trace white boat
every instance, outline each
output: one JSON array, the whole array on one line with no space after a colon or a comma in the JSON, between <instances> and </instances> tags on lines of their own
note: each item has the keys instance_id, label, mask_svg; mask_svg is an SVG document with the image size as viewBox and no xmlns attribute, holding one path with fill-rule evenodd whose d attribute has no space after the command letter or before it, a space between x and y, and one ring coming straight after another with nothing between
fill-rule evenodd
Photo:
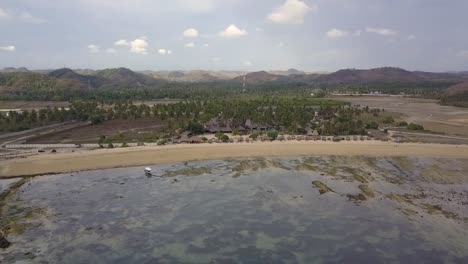
<instances>
[{"instance_id":1,"label":"white boat","mask_svg":"<svg viewBox=\"0 0 468 264\"><path fill-rule=\"evenodd\" d=\"M150 167L146 167L144 170L145 174L147 175L151 175L152 173L152 169Z\"/></svg>"}]
</instances>

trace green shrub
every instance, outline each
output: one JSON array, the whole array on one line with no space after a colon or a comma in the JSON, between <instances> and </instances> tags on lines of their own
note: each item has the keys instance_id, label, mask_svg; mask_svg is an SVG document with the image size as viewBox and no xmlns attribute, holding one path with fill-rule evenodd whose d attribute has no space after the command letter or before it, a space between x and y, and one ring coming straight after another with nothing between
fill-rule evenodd
<instances>
[{"instance_id":1,"label":"green shrub","mask_svg":"<svg viewBox=\"0 0 468 264\"><path fill-rule=\"evenodd\" d=\"M377 123L374 121L371 122L366 125L366 129L378 129L379 127L378 123Z\"/></svg>"},{"instance_id":2,"label":"green shrub","mask_svg":"<svg viewBox=\"0 0 468 264\"><path fill-rule=\"evenodd\" d=\"M413 130L417 131L424 130L424 127L421 125L416 124L412 123L410 123L407 127L409 130Z\"/></svg>"},{"instance_id":3,"label":"green shrub","mask_svg":"<svg viewBox=\"0 0 468 264\"><path fill-rule=\"evenodd\" d=\"M252 133L249 137L253 139L254 140L255 140L259 137L259 133Z\"/></svg>"},{"instance_id":4,"label":"green shrub","mask_svg":"<svg viewBox=\"0 0 468 264\"><path fill-rule=\"evenodd\" d=\"M407 127L408 125L409 124L405 121L400 121L402 122L398 122L397 126L402 127Z\"/></svg>"},{"instance_id":5,"label":"green shrub","mask_svg":"<svg viewBox=\"0 0 468 264\"><path fill-rule=\"evenodd\" d=\"M228 136L223 134L223 135L220 139L224 142L228 142L229 141L229 137Z\"/></svg>"},{"instance_id":6,"label":"green shrub","mask_svg":"<svg viewBox=\"0 0 468 264\"><path fill-rule=\"evenodd\" d=\"M225 134L221 132L217 132L215 135L216 138L221 139L222 139L222 138L224 135Z\"/></svg>"},{"instance_id":7,"label":"green shrub","mask_svg":"<svg viewBox=\"0 0 468 264\"><path fill-rule=\"evenodd\" d=\"M192 132L194 134L202 134L204 131L204 127L200 123L191 121L188 126L187 129L187 130Z\"/></svg>"},{"instance_id":8,"label":"green shrub","mask_svg":"<svg viewBox=\"0 0 468 264\"><path fill-rule=\"evenodd\" d=\"M393 118L394 117L388 116L387 116L381 121L385 124L391 124L395 122Z\"/></svg>"},{"instance_id":9,"label":"green shrub","mask_svg":"<svg viewBox=\"0 0 468 264\"><path fill-rule=\"evenodd\" d=\"M267 134L268 137L273 139L274 141L278 136L279 135L278 131L268 131Z\"/></svg>"}]
</instances>

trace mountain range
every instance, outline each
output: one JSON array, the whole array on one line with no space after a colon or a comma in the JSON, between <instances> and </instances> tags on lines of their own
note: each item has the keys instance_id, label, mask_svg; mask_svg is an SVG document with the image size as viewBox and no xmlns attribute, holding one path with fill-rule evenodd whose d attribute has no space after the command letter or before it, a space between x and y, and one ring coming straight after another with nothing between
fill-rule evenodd
<instances>
[{"instance_id":1,"label":"mountain range","mask_svg":"<svg viewBox=\"0 0 468 264\"><path fill-rule=\"evenodd\" d=\"M43 91L54 91L59 97L71 91L82 93L79 91L94 91L102 89L126 89L143 88L154 89L162 87L177 87L180 82L185 88L196 83L203 85L212 83L218 85L235 85L239 86L244 84L252 86L261 85L273 85L279 87L304 86L337 87L351 85L369 85L384 84L399 85L403 93L406 86L417 87L422 83L426 87L448 88L449 86L468 81L468 72L448 72L440 73L416 71L408 71L400 68L390 67L369 69L345 69L330 73L308 73L293 69L285 71L263 71L253 72L231 71L150 71L136 72L126 68L118 68L98 70L79 69L75 70L65 68L54 70L43 70L31 71L25 68L6 68L0 72L0 95L19 95L34 92L39 95ZM447 91L446 98L451 97L468 89L466 83L460 86L455 86Z\"/></svg>"},{"instance_id":2,"label":"mountain range","mask_svg":"<svg viewBox=\"0 0 468 264\"><path fill-rule=\"evenodd\" d=\"M245 77L246 83L252 84L272 82L287 82L332 84L353 83L398 82L447 81L460 82L458 81L468 80L468 72L445 72L437 73L433 72L409 71L400 68L392 67L386 67L370 69L344 69L329 73L308 73L294 69L290 69L285 71L260 71L256 72L234 71L208 71L204 70L182 71L149 71L135 72L125 68L119 68L99 70L83 69L78 69L74 70L66 68L54 70L35 70L31 71L24 67L18 68L8 67L0 71L0 73L33 73L46 74L51 78L77 80L81 82L91 82L91 87L97 87L102 85L111 83L124 85L149 86L156 84L162 81L173 82L200 82L239 81L243 82Z\"/></svg>"}]
</instances>

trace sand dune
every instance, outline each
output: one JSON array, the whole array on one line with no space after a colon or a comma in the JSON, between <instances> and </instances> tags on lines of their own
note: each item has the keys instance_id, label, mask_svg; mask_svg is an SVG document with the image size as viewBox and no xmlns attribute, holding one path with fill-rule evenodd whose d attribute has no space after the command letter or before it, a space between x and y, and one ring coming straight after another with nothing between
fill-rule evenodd
<instances>
[{"instance_id":1,"label":"sand dune","mask_svg":"<svg viewBox=\"0 0 468 264\"><path fill-rule=\"evenodd\" d=\"M107 149L69 153L46 154L33 156L21 159L8 160L0 162L0 178L58 173L108 168L172 163L199 160L213 160L234 158L257 157L317 155L339 155L382 156L420 156L468 158L468 146L462 145L423 144L413 143L398 144L387 142L373 141L343 142L339 143L327 142L290 142L283 142L224 144L176 145L153 147L143 147L112 149Z\"/></svg>"}]
</instances>

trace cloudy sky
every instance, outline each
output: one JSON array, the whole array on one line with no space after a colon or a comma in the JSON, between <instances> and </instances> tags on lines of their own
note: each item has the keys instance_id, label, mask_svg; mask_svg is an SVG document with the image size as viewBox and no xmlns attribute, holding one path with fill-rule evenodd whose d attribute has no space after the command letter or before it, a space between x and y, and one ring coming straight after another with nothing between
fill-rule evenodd
<instances>
[{"instance_id":1,"label":"cloudy sky","mask_svg":"<svg viewBox=\"0 0 468 264\"><path fill-rule=\"evenodd\" d=\"M127 67L136 70L183 70L196 69L219 70L247 70L296 68L311 71L331 71L343 68L367 68L385 66L397 66L413 70L447 71L458 70L468 70L468 20L466 16L468 1L463 0L250 0L41 0L0 0L0 67L18 67L23 66L34 69L67 67L76 68L90 68Z\"/></svg>"}]
</instances>

